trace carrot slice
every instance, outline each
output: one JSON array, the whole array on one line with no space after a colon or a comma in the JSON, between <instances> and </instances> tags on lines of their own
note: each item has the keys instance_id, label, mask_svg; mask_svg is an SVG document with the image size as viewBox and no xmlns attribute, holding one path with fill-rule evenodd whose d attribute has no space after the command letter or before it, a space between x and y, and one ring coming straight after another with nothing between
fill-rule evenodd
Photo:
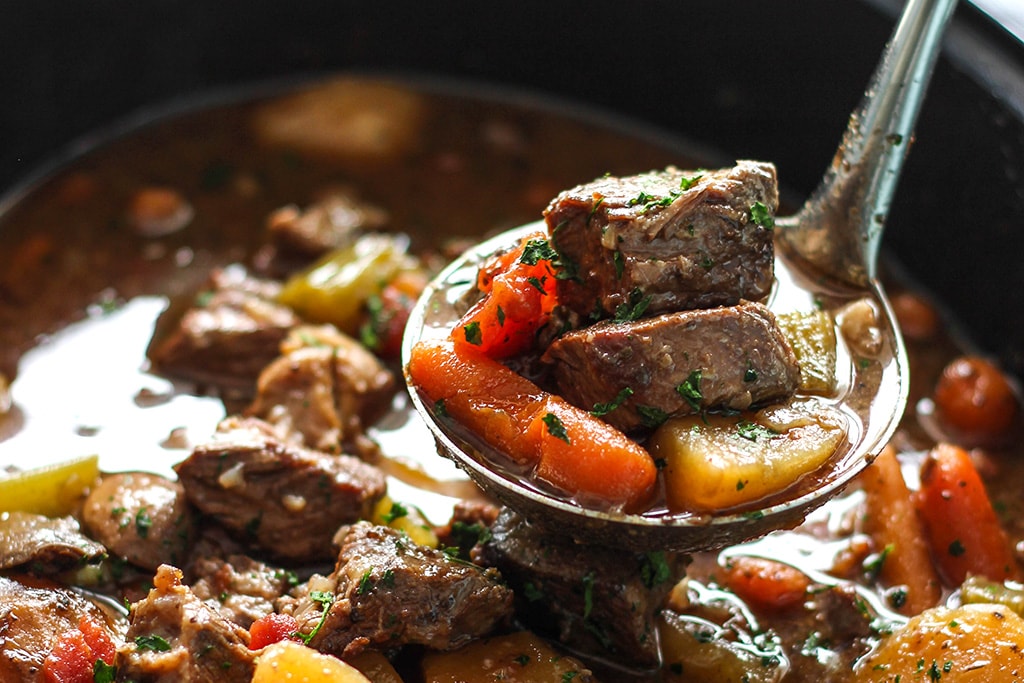
<instances>
[{"instance_id":1,"label":"carrot slice","mask_svg":"<svg viewBox=\"0 0 1024 683\"><path fill-rule=\"evenodd\" d=\"M657 475L656 465L646 450L615 428L552 394L547 398L542 409L533 419L527 433L527 440L538 444L540 453L536 472L538 477L563 489L585 502L583 498L595 496L601 501L622 505L627 509L635 509L648 497L653 488Z\"/></svg>"},{"instance_id":2,"label":"carrot slice","mask_svg":"<svg viewBox=\"0 0 1024 683\"><path fill-rule=\"evenodd\" d=\"M520 465L535 466L536 477L561 489L581 502L602 507L633 509L648 499L654 487L657 471L654 461L643 448L607 423L547 392L500 363L478 352L457 347L450 339L419 343L412 348L407 371L414 384L431 400L443 407L444 412Z\"/></svg>"},{"instance_id":3,"label":"carrot slice","mask_svg":"<svg viewBox=\"0 0 1024 683\"><path fill-rule=\"evenodd\" d=\"M941 575L950 585L959 586L968 575L981 575L993 581L1016 578L1019 574L1010 544L994 510L983 483L966 450L950 444L940 444L931 451L922 468L921 477L922 484L917 501L918 508L924 520L932 550Z\"/></svg>"},{"instance_id":4,"label":"carrot slice","mask_svg":"<svg viewBox=\"0 0 1024 683\"><path fill-rule=\"evenodd\" d=\"M741 555L728 558L724 583L746 602L769 611L780 611L802 603L806 596L810 583L809 577L799 570L789 565L773 560L758 557Z\"/></svg>"},{"instance_id":5,"label":"carrot slice","mask_svg":"<svg viewBox=\"0 0 1024 683\"><path fill-rule=\"evenodd\" d=\"M906 484L894 449L890 446L885 448L872 464L859 477L866 495L866 513L864 517L864 530L872 539L881 559L878 574L885 586L906 586L905 602L897 607L904 614L913 615L937 604L941 597L941 584L932 562L922 523L914 506L913 497Z\"/></svg>"}]
</instances>

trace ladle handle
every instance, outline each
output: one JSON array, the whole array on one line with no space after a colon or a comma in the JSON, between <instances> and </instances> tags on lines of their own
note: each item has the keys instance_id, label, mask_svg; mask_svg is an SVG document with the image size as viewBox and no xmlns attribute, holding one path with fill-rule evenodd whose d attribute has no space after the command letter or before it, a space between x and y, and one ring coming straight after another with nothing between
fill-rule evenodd
<instances>
[{"instance_id":1,"label":"ladle handle","mask_svg":"<svg viewBox=\"0 0 1024 683\"><path fill-rule=\"evenodd\" d=\"M912 138L914 126L941 46L942 35L958 0L908 0L898 23L857 110L852 116L839 148L819 187L794 218L780 223L779 237L790 249L829 275L856 286L865 286L876 277L877 257L888 212Z\"/></svg>"}]
</instances>

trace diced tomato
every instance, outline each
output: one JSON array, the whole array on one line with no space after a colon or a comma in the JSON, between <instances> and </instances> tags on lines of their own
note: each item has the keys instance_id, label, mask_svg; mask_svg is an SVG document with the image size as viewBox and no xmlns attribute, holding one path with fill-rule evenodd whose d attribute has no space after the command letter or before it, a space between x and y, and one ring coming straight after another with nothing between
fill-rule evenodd
<instances>
[{"instance_id":1,"label":"diced tomato","mask_svg":"<svg viewBox=\"0 0 1024 683\"><path fill-rule=\"evenodd\" d=\"M403 334L411 311L426 282L423 273L402 272L393 281L384 287L379 295L373 296L367 301L368 318L360 329L361 342L384 359L397 358L400 354Z\"/></svg>"},{"instance_id":2,"label":"diced tomato","mask_svg":"<svg viewBox=\"0 0 1024 683\"><path fill-rule=\"evenodd\" d=\"M116 650L115 645L109 633L102 624L88 616L82 616L79 621L78 627L70 630L61 636L50 653L44 661L43 676L48 683L92 683L95 663L100 660L109 665L113 664Z\"/></svg>"},{"instance_id":3,"label":"diced tomato","mask_svg":"<svg viewBox=\"0 0 1024 683\"><path fill-rule=\"evenodd\" d=\"M80 619L78 627L91 651L93 660L99 659L109 665L113 664L116 653L116 646L108 630L96 620L84 616Z\"/></svg>"},{"instance_id":4,"label":"diced tomato","mask_svg":"<svg viewBox=\"0 0 1024 683\"><path fill-rule=\"evenodd\" d=\"M297 620L290 615L275 613L271 613L255 621L250 627L250 638L249 649L254 650L261 649L266 646L287 639L295 639L293 635L297 632L298 626Z\"/></svg>"},{"instance_id":5,"label":"diced tomato","mask_svg":"<svg viewBox=\"0 0 1024 683\"><path fill-rule=\"evenodd\" d=\"M524 239L516 249L493 258L481 268L478 277L478 288L485 293L483 298L466 313L453 330L452 337L458 347L472 347L492 358L506 358L525 352L532 347L537 332L548 320L556 302L555 291L556 279L549 246L541 232Z\"/></svg>"}]
</instances>

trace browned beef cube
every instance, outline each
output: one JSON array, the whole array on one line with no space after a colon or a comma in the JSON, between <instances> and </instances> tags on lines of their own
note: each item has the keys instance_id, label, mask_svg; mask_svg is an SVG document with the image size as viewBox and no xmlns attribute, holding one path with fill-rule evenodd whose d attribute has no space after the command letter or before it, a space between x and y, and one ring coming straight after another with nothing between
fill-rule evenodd
<instances>
[{"instance_id":1,"label":"browned beef cube","mask_svg":"<svg viewBox=\"0 0 1024 683\"><path fill-rule=\"evenodd\" d=\"M544 533L511 510L504 509L491 529L492 537L477 550L481 562L498 568L516 596L517 615L526 625L540 634L556 638L573 650L635 668L652 668L658 665L660 655L656 635L656 616L671 589L684 573L686 556L657 552L637 554L615 548L581 545L569 538Z\"/></svg>"},{"instance_id":2,"label":"browned beef cube","mask_svg":"<svg viewBox=\"0 0 1024 683\"><path fill-rule=\"evenodd\" d=\"M105 475L100 483L91 490L82 507L82 520L91 535L100 541L114 554L140 567L152 570L167 562L184 563L195 534L193 516L181 484L160 475L140 472L122 472Z\"/></svg>"},{"instance_id":3,"label":"browned beef cube","mask_svg":"<svg viewBox=\"0 0 1024 683\"><path fill-rule=\"evenodd\" d=\"M174 466L190 502L203 512L275 557L294 562L309 562L333 558L332 539L338 527L369 516L375 503L386 491L386 478L381 470L352 456L330 455L284 443L273 435L269 426L253 418L247 420L227 420L213 441L196 447L188 459Z\"/></svg>"},{"instance_id":4,"label":"browned beef cube","mask_svg":"<svg viewBox=\"0 0 1024 683\"><path fill-rule=\"evenodd\" d=\"M321 651L341 656L354 656L367 647L385 649L412 644L439 650L453 650L476 638L489 634L512 615L512 593L502 582L499 572L449 558L440 550L417 545L406 535L387 527L360 522L338 533L341 547L335 570L329 577L313 577L289 610L298 619L300 633L311 633L321 620L324 604L329 604L328 612L310 645Z\"/></svg>"},{"instance_id":5,"label":"browned beef cube","mask_svg":"<svg viewBox=\"0 0 1024 683\"><path fill-rule=\"evenodd\" d=\"M78 628L82 618L86 618L100 626L112 641L119 642L125 626L124 619L115 615L109 607L90 600L83 591L59 585L51 581L22 576L9 577L0 575L0 681L7 683L28 683L50 679L43 674L44 661L69 632Z\"/></svg>"},{"instance_id":6,"label":"browned beef cube","mask_svg":"<svg viewBox=\"0 0 1024 683\"><path fill-rule=\"evenodd\" d=\"M388 215L384 210L360 200L350 188L333 188L303 210L294 205L285 206L273 212L267 219L267 228L272 240L280 249L314 257L352 244L361 232L379 229L387 223Z\"/></svg>"},{"instance_id":7,"label":"browned beef cube","mask_svg":"<svg viewBox=\"0 0 1024 683\"><path fill-rule=\"evenodd\" d=\"M132 605L126 643L119 648L116 660L119 681L132 681L136 683L154 683L168 681L195 683L211 681L249 683L254 672L257 653L248 649L249 635L246 630L228 620L195 596L187 586L182 585L180 571L164 564L158 570L154 579L154 587L145 599Z\"/></svg>"},{"instance_id":8,"label":"browned beef cube","mask_svg":"<svg viewBox=\"0 0 1024 683\"><path fill-rule=\"evenodd\" d=\"M243 555L233 555L225 559L210 557L196 559L190 569L198 577L192 585L192 591L197 597L221 612L226 617L247 630L254 621L274 611L274 602L290 588L289 578L290 574L282 569L273 567Z\"/></svg>"},{"instance_id":9,"label":"browned beef cube","mask_svg":"<svg viewBox=\"0 0 1024 683\"><path fill-rule=\"evenodd\" d=\"M70 516L55 518L19 511L0 512L0 543L2 547L0 554L0 570L7 570L23 566L36 575L55 574L67 569L98 562L106 555L106 548L83 534L77 520Z\"/></svg>"},{"instance_id":10,"label":"browned beef cube","mask_svg":"<svg viewBox=\"0 0 1024 683\"><path fill-rule=\"evenodd\" d=\"M603 413L604 420L628 432L642 426L653 427L671 415L695 414L710 408L747 409L752 405L793 395L799 384L800 372L794 352L781 332L771 311L761 304L746 302L736 306L676 312L626 323L601 323L564 335L549 346L544 358L554 364L554 373L562 396L579 407Z\"/></svg>"},{"instance_id":11,"label":"browned beef cube","mask_svg":"<svg viewBox=\"0 0 1024 683\"><path fill-rule=\"evenodd\" d=\"M260 373L257 384L257 397L245 412L273 423L286 433L296 435L308 447L327 452L338 452L344 449L358 454L365 451L377 452L372 445L365 446L364 429L384 414L389 407L395 385L394 376L375 355L368 351L356 340L330 326L299 326L292 331L281 347L285 354L272 362Z\"/></svg>"},{"instance_id":12,"label":"browned beef cube","mask_svg":"<svg viewBox=\"0 0 1024 683\"><path fill-rule=\"evenodd\" d=\"M740 299L759 300L768 295L774 274L772 222L779 203L775 167L768 163L741 161L735 167L712 171L681 171L675 168L629 177L605 177L559 194L544 213L554 246L561 256L563 272L558 282L558 300L580 316L609 317L627 309L645 308L647 314L739 303Z\"/></svg>"},{"instance_id":13,"label":"browned beef cube","mask_svg":"<svg viewBox=\"0 0 1024 683\"><path fill-rule=\"evenodd\" d=\"M278 283L253 278L240 266L236 265L212 272L210 282L197 299L196 305L184 313L173 330L150 345L149 356L158 372L201 385L214 387L222 391L251 395L255 388L256 379L262 369L279 355L279 347L290 329L301 322L291 309L273 301L281 287Z\"/></svg>"}]
</instances>

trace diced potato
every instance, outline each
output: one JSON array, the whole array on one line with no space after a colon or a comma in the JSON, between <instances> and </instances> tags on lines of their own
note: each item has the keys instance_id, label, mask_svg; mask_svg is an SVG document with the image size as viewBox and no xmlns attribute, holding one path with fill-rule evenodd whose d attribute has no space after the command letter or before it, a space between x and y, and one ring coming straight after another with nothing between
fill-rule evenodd
<instances>
[{"instance_id":1,"label":"diced potato","mask_svg":"<svg viewBox=\"0 0 1024 683\"><path fill-rule=\"evenodd\" d=\"M254 117L254 128L262 142L313 157L360 164L391 161L415 149L420 141L425 108L420 96L410 90L397 85L347 78L333 81L275 101L260 108Z\"/></svg>"},{"instance_id":2,"label":"diced potato","mask_svg":"<svg viewBox=\"0 0 1024 683\"><path fill-rule=\"evenodd\" d=\"M665 422L652 436L648 446L653 457L664 461L666 493L670 507L678 510L715 511L749 503L782 491L822 465L835 453L845 436L842 418L833 412L795 404L791 406L774 406L755 413L732 416L713 415L677 417Z\"/></svg>"},{"instance_id":3,"label":"diced potato","mask_svg":"<svg viewBox=\"0 0 1024 683\"><path fill-rule=\"evenodd\" d=\"M818 310L810 312L793 312L780 314L776 316L780 328L792 347L801 370L801 389L807 392L826 396L836 389L837 343L834 320L827 311Z\"/></svg>"},{"instance_id":4,"label":"diced potato","mask_svg":"<svg viewBox=\"0 0 1024 683\"><path fill-rule=\"evenodd\" d=\"M91 455L53 465L18 472L6 478L0 478L0 512L11 511L23 511L53 517L70 514L85 491L93 485L99 475L98 456Z\"/></svg>"},{"instance_id":5,"label":"diced potato","mask_svg":"<svg viewBox=\"0 0 1024 683\"><path fill-rule=\"evenodd\" d=\"M328 253L309 268L291 277L285 284L278 297L279 302L292 308L300 315L311 322L330 323L349 334L355 334L361 320L362 308L369 297L380 293L383 287L400 271L416 268L415 260L406 253L406 241L398 236L381 234L366 234L350 246Z\"/></svg>"},{"instance_id":6,"label":"diced potato","mask_svg":"<svg viewBox=\"0 0 1024 683\"><path fill-rule=\"evenodd\" d=\"M967 683L1019 680L1020 673L1024 668L1024 619L1003 605L972 604L952 609L943 607L930 609L911 619L906 626L884 639L876 649L856 664L854 679L856 683L893 682L907 683L946 680Z\"/></svg>"},{"instance_id":7,"label":"diced potato","mask_svg":"<svg viewBox=\"0 0 1024 683\"><path fill-rule=\"evenodd\" d=\"M335 657L322 654L308 647L292 641L284 640L268 646L260 654L251 683L372 683L359 670Z\"/></svg>"},{"instance_id":8,"label":"diced potato","mask_svg":"<svg viewBox=\"0 0 1024 683\"><path fill-rule=\"evenodd\" d=\"M661 615L658 628L664 662L664 681L700 681L704 683L731 683L735 681L746 681L750 683L773 683L781 679L786 669L779 666L779 659L730 638L730 632L716 624L697 617L677 614L666 610Z\"/></svg>"},{"instance_id":9,"label":"diced potato","mask_svg":"<svg viewBox=\"0 0 1024 683\"><path fill-rule=\"evenodd\" d=\"M474 642L454 652L429 653L422 659L423 683L492 683L497 680L506 683L530 683L571 681L575 683L589 683L593 681L592 673L576 659L561 654L536 635L527 630Z\"/></svg>"},{"instance_id":10,"label":"diced potato","mask_svg":"<svg viewBox=\"0 0 1024 683\"><path fill-rule=\"evenodd\" d=\"M386 495L379 500L374 509L371 519L373 523L386 526L404 532L417 544L435 548L439 546L439 541L432 527L417 507L397 503Z\"/></svg>"},{"instance_id":11,"label":"diced potato","mask_svg":"<svg viewBox=\"0 0 1024 683\"><path fill-rule=\"evenodd\" d=\"M347 662L357 669L373 683L403 683L402 679L386 656L378 651L366 650Z\"/></svg>"}]
</instances>

